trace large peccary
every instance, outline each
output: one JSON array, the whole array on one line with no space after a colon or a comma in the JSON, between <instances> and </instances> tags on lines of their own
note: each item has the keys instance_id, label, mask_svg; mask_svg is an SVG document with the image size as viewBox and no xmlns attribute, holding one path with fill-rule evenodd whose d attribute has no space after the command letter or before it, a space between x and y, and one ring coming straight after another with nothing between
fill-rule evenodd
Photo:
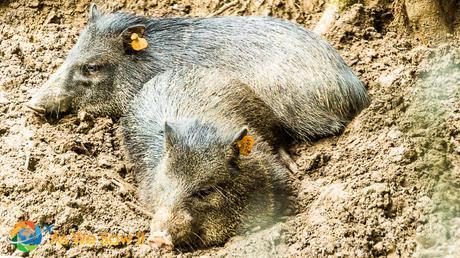
<instances>
[{"instance_id":1,"label":"large peccary","mask_svg":"<svg viewBox=\"0 0 460 258\"><path fill-rule=\"evenodd\" d=\"M38 113L55 113L76 109L83 109L93 114L119 116L126 112L128 103L141 89L143 84L160 72L178 66L194 65L225 70L232 73L244 83L252 88L263 101L270 104L277 117L286 124L285 128L289 128L289 133L296 134L303 138L313 138L337 133L348 121L368 104L368 100L365 88L333 48L318 36L293 23L269 17L224 17L202 18L150 18L123 13L101 15L96 7L92 5L88 24L63 64L27 105ZM129 43L134 32L148 40L148 48L138 51L134 50Z\"/></svg>"},{"instance_id":2,"label":"large peccary","mask_svg":"<svg viewBox=\"0 0 460 258\"><path fill-rule=\"evenodd\" d=\"M290 185L286 184L288 172L287 168L276 155L271 143L271 138L283 124L268 102L262 101L252 88L225 72L207 68L190 68L182 67L162 73L148 82L134 100L122 122L124 141L131 158L138 166L141 197L155 213L151 226L150 241L157 246L193 247L208 246L222 243L240 229L268 224L274 221L289 208L289 199ZM242 153L237 144L249 133L256 140L251 153Z\"/></svg>"}]
</instances>

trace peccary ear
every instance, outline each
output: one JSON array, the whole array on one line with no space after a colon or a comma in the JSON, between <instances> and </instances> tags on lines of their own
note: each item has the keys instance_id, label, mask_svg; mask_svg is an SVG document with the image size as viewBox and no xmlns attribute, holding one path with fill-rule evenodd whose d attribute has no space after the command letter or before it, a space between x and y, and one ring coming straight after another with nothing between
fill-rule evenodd
<instances>
[{"instance_id":1,"label":"peccary ear","mask_svg":"<svg viewBox=\"0 0 460 258\"><path fill-rule=\"evenodd\" d=\"M92 22L96 21L101 15L101 14L98 9L96 5L97 4L92 3L89 8L89 20Z\"/></svg>"},{"instance_id":2,"label":"peccary ear","mask_svg":"<svg viewBox=\"0 0 460 258\"><path fill-rule=\"evenodd\" d=\"M174 132L172 127L167 123L169 122L165 122L164 127L164 131L165 149L166 151L172 148L173 144L173 136Z\"/></svg>"},{"instance_id":3,"label":"peccary ear","mask_svg":"<svg viewBox=\"0 0 460 258\"><path fill-rule=\"evenodd\" d=\"M143 24L136 24L125 29L121 34L122 40L123 40L123 44L127 53L132 53L141 50L146 47L148 46L146 45L143 48L142 44L140 48L133 48L133 34L137 34L136 36L136 40L143 39L147 45L147 41L145 41L144 36L145 31L147 27Z\"/></svg>"},{"instance_id":4,"label":"peccary ear","mask_svg":"<svg viewBox=\"0 0 460 258\"><path fill-rule=\"evenodd\" d=\"M245 136L248 134L248 129L246 127L242 128L234 137L232 141L234 145L235 144L239 141Z\"/></svg>"},{"instance_id":5,"label":"peccary ear","mask_svg":"<svg viewBox=\"0 0 460 258\"><path fill-rule=\"evenodd\" d=\"M248 156L252 151L253 143L254 145L254 140L252 136L248 135L248 129L244 126L234 137L232 143L232 148L235 154L238 155Z\"/></svg>"}]
</instances>

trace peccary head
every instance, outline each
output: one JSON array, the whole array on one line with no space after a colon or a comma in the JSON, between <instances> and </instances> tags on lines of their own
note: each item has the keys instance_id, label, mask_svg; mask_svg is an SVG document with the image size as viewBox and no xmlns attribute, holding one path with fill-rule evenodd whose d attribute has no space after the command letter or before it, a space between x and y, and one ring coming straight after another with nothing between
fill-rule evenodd
<instances>
[{"instance_id":1,"label":"peccary head","mask_svg":"<svg viewBox=\"0 0 460 258\"><path fill-rule=\"evenodd\" d=\"M148 180L148 198L155 211L149 241L156 246L165 246L188 249L197 247L210 246L224 243L227 239L245 226L250 227L264 223L272 223L276 208L275 199L282 195L281 190L276 185L283 181L284 170L276 162L265 143L256 141L252 153L246 156L242 155L235 144L249 133L246 128L225 134L212 125L196 122L183 124L165 124L165 144L164 153L158 165L153 171L154 177Z\"/></svg>"},{"instance_id":2,"label":"peccary head","mask_svg":"<svg viewBox=\"0 0 460 258\"><path fill-rule=\"evenodd\" d=\"M135 51L131 45L133 32L144 38L149 38L146 28L147 24L145 18L122 13L102 15L93 4L90 8L90 16L88 24L81 34L76 44L71 50L64 62L26 106L40 114L49 113L60 113L75 109L83 109L90 113L101 115L120 115L130 99L150 77L151 73L155 72L154 68L150 68L147 61L149 53L144 49Z\"/></svg>"}]
</instances>

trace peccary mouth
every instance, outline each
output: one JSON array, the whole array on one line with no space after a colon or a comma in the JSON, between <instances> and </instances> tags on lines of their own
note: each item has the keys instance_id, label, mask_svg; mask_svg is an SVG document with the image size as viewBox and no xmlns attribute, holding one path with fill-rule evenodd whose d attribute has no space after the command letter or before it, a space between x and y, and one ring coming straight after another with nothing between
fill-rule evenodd
<instances>
[{"instance_id":1,"label":"peccary mouth","mask_svg":"<svg viewBox=\"0 0 460 258\"><path fill-rule=\"evenodd\" d=\"M71 111L71 108L70 101L59 101L61 102L54 103L47 105L38 105L32 102L29 102L25 104L25 106L36 114L41 116L54 114L58 115L67 113Z\"/></svg>"},{"instance_id":2,"label":"peccary mouth","mask_svg":"<svg viewBox=\"0 0 460 258\"><path fill-rule=\"evenodd\" d=\"M44 108L39 107L35 106L30 103L27 103L24 105L38 115L45 115L46 111Z\"/></svg>"},{"instance_id":3,"label":"peccary mouth","mask_svg":"<svg viewBox=\"0 0 460 258\"><path fill-rule=\"evenodd\" d=\"M55 114L59 115L60 114L69 112L71 110L72 102L72 97L68 94L64 94L60 92L54 91L48 91L44 93L41 92L33 96L31 100L24 105L35 113L35 114L40 115Z\"/></svg>"}]
</instances>

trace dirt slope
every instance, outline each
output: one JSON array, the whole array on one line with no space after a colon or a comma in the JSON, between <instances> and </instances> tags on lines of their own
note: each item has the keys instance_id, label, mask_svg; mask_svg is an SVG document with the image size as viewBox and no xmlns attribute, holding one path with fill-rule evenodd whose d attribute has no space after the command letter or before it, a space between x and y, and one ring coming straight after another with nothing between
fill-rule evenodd
<instances>
[{"instance_id":1,"label":"dirt slope","mask_svg":"<svg viewBox=\"0 0 460 258\"><path fill-rule=\"evenodd\" d=\"M391 11L380 6L366 7L355 5L338 16L325 36L339 51L347 62L368 87L372 100L371 106L352 122L341 135L292 148L292 153L300 169L296 177L298 185L299 213L286 221L270 228L234 238L224 246L185 254L169 253L164 255L192 256L197 255L269 256L406 257L414 254L421 257L450 255L460 257L460 194L458 190L460 182L460 43L455 37L439 46L425 47L410 37L391 31ZM137 199L133 175L121 149L118 122L108 118L93 118L83 114L68 116L56 122L46 121L31 114L22 106L60 64L84 25L89 1L18 1L0 1L0 254L24 255L8 243L7 236L15 223L22 220L30 220L40 224L54 224L55 231L60 237L76 233L100 236L105 233L136 236L131 244L115 243L106 246L98 240L96 244L52 243L52 235L45 234L43 243L29 255L36 257L93 256L116 257L156 255L148 246L142 244L142 233L148 236L148 216ZM129 1L95 1L104 10L121 10L157 16L172 15L271 15L288 19L313 29L322 15L324 4L310 4L323 1L230 1L223 4L218 1Z\"/></svg>"}]
</instances>

